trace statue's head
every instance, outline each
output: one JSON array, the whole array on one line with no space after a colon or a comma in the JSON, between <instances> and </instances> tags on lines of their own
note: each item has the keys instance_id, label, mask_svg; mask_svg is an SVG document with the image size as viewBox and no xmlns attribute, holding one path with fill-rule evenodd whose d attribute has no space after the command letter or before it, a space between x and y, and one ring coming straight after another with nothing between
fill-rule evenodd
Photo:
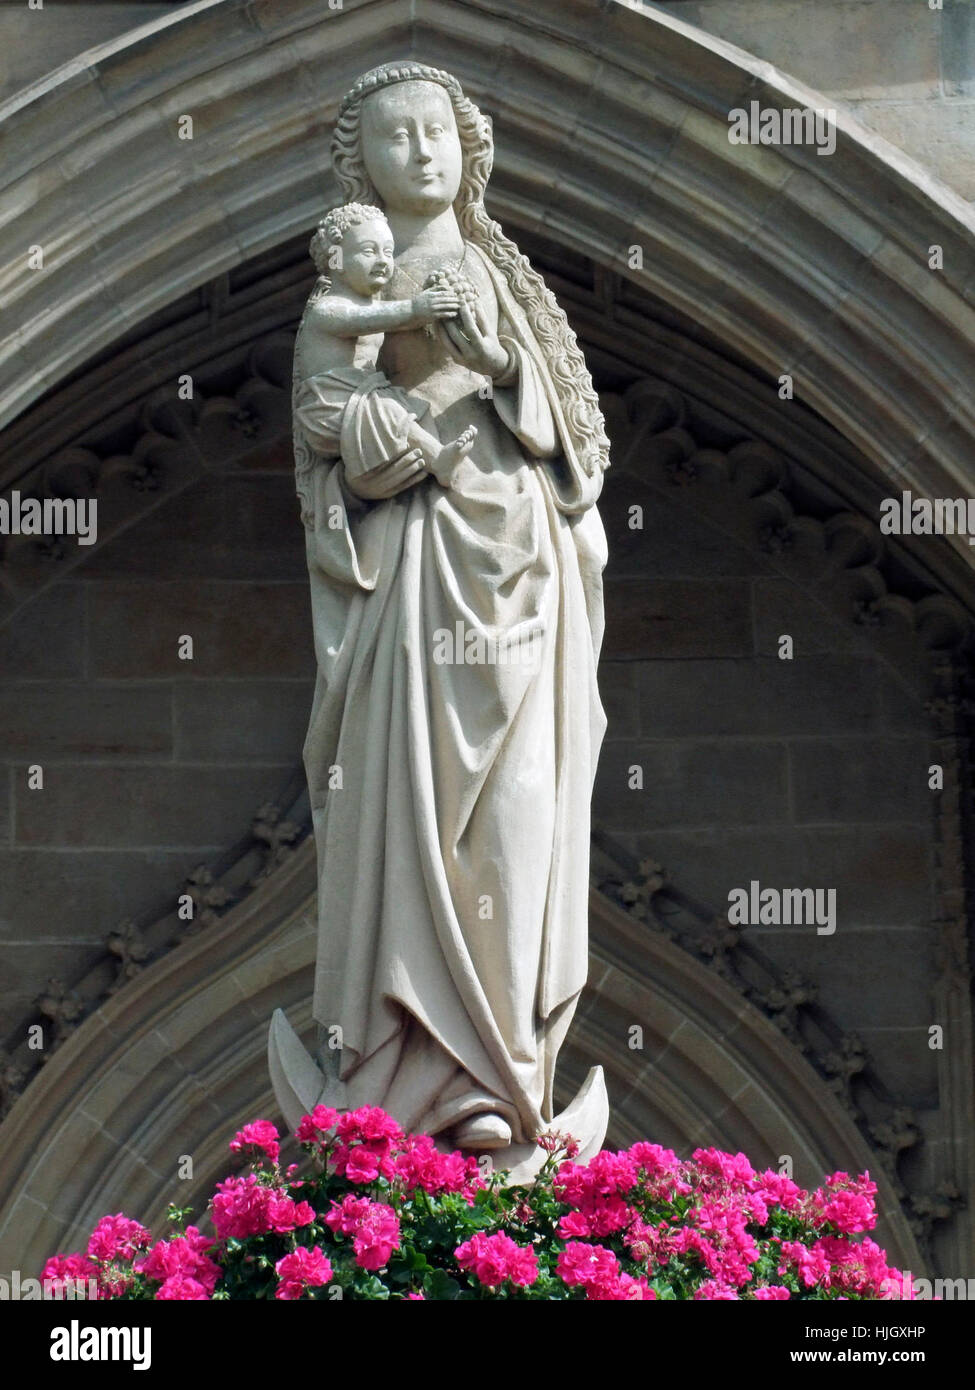
<instances>
[{"instance_id":1,"label":"statue's head","mask_svg":"<svg viewBox=\"0 0 975 1390\"><path fill-rule=\"evenodd\" d=\"M310 242L309 251L320 277L330 285L330 271L355 292L366 295L376 294L391 279L393 267L394 241L384 213L375 206L350 203L334 209L320 222ZM341 255L335 255L336 248L341 248Z\"/></svg>"},{"instance_id":2,"label":"statue's head","mask_svg":"<svg viewBox=\"0 0 975 1390\"><path fill-rule=\"evenodd\" d=\"M458 81L448 73L412 61L384 65L363 75L343 99L332 145L333 165L344 195L349 201L378 202L388 210L434 216L453 205L459 213L472 204L482 202L494 152L489 122L463 93Z\"/></svg>"}]
</instances>

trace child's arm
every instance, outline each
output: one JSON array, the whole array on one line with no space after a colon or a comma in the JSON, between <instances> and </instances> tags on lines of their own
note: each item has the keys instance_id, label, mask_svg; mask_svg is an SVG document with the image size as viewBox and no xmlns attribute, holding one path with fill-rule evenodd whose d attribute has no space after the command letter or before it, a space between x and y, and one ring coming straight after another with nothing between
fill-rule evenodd
<instances>
[{"instance_id":1,"label":"child's arm","mask_svg":"<svg viewBox=\"0 0 975 1390\"><path fill-rule=\"evenodd\" d=\"M413 299L384 301L378 300L366 305L358 304L339 295L327 295L316 301L308 321L319 330L334 336L353 338L417 325L453 315L459 308L459 300L454 292L446 289L421 290Z\"/></svg>"}]
</instances>

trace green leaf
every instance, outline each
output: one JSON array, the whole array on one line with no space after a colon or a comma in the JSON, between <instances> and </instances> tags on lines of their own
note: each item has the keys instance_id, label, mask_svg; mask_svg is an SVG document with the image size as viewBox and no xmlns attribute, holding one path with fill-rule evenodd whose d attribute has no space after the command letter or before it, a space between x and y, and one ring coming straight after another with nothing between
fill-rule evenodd
<instances>
[{"instance_id":1,"label":"green leaf","mask_svg":"<svg viewBox=\"0 0 975 1390\"><path fill-rule=\"evenodd\" d=\"M429 1298L444 1301L456 1301L461 1293L461 1286L442 1269L434 1269L425 1276L423 1283L424 1292Z\"/></svg>"}]
</instances>

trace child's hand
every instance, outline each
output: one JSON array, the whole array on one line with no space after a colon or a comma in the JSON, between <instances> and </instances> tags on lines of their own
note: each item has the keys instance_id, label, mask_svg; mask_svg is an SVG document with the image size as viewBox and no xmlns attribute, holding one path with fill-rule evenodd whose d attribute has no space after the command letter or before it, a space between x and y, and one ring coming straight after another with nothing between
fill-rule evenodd
<instances>
[{"instance_id":1,"label":"child's hand","mask_svg":"<svg viewBox=\"0 0 975 1390\"><path fill-rule=\"evenodd\" d=\"M425 323L455 316L460 308L460 299L455 289L444 287L432 287L419 292L413 299L413 311L417 321Z\"/></svg>"}]
</instances>

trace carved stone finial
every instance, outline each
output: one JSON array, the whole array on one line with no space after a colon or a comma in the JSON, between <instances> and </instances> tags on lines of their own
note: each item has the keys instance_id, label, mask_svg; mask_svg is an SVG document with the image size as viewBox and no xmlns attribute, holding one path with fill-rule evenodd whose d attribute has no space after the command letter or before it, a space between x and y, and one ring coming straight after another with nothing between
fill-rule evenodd
<instances>
[{"instance_id":1,"label":"carved stone finial","mask_svg":"<svg viewBox=\"0 0 975 1390\"><path fill-rule=\"evenodd\" d=\"M234 895L215 879L210 869L202 864L190 873L184 883L183 892L191 898L193 905L193 917L179 933L177 940L181 942L196 935L201 931L214 925L219 919L221 909L225 909L233 900Z\"/></svg>"},{"instance_id":2,"label":"carved stone finial","mask_svg":"<svg viewBox=\"0 0 975 1390\"><path fill-rule=\"evenodd\" d=\"M128 919L121 923L109 936L106 943L107 949L119 962L115 978L108 990L108 994L112 994L141 972L145 963L152 955L151 949L144 939L139 929L132 920Z\"/></svg>"},{"instance_id":3,"label":"carved stone finial","mask_svg":"<svg viewBox=\"0 0 975 1390\"><path fill-rule=\"evenodd\" d=\"M34 1006L53 1026L50 1042L39 1054L40 1063L46 1062L61 1043L74 1031L84 1014L84 1006L79 997L60 980L52 977L48 981L46 990L34 1000Z\"/></svg>"},{"instance_id":4,"label":"carved stone finial","mask_svg":"<svg viewBox=\"0 0 975 1390\"><path fill-rule=\"evenodd\" d=\"M886 1157L891 1172L896 1173L897 1163L901 1154L916 1145L922 1136L914 1111L907 1106L898 1106L886 1118L870 1126L870 1132L882 1155Z\"/></svg>"},{"instance_id":5,"label":"carved stone finial","mask_svg":"<svg viewBox=\"0 0 975 1390\"><path fill-rule=\"evenodd\" d=\"M255 814L251 830L253 837L264 850L264 863L250 881L252 886L267 877L293 852L293 847L301 835L301 826L294 822L281 819L282 813L279 807L272 803L264 803Z\"/></svg>"},{"instance_id":6,"label":"carved stone finial","mask_svg":"<svg viewBox=\"0 0 975 1390\"><path fill-rule=\"evenodd\" d=\"M830 1087L841 1101L855 1115L858 1111L853 1097L852 1088L854 1079L864 1071L867 1065L867 1059L863 1042L856 1033L843 1034L838 1048L825 1053L821 1059L822 1068L829 1078Z\"/></svg>"},{"instance_id":7,"label":"carved stone finial","mask_svg":"<svg viewBox=\"0 0 975 1390\"><path fill-rule=\"evenodd\" d=\"M911 1214L910 1225L925 1245L929 1244L936 1224L951 1220L957 1212L969 1206L967 1200L954 1181L946 1178L931 1192L911 1194L909 1204Z\"/></svg>"}]
</instances>

